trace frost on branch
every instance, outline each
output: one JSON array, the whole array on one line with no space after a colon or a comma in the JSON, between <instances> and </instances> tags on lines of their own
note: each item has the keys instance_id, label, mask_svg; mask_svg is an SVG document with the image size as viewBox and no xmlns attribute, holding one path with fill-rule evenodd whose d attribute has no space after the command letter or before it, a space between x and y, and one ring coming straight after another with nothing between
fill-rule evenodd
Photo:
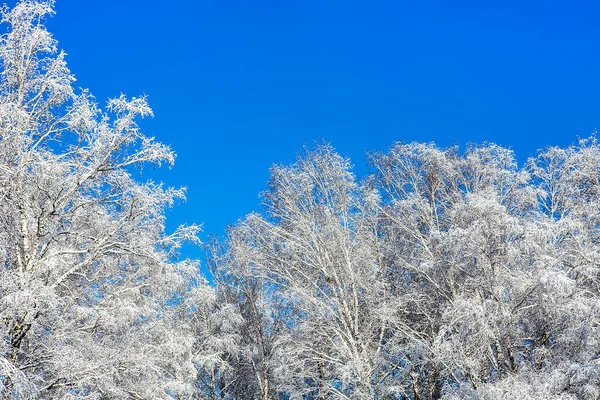
<instances>
[{"instance_id":1,"label":"frost on branch","mask_svg":"<svg viewBox=\"0 0 600 400\"><path fill-rule=\"evenodd\" d=\"M197 241L198 226L183 227L170 235L165 233L165 209L184 196L183 190L164 188L160 184L139 182L131 176L129 167L146 164L172 164L175 156L170 148L142 134L136 120L153 114L145 98L128 98L122 95L109 101L105 109L98 106L88 90L73 90L74 78L66 66L64 54L44 25L45 17L53 14L53 2L24 0L14 7L2 9L2 21L6 31L0 38L0 225L0 392L4 398L170 398L173 390L182 396L193 391L195 332L202 327L192 327L193 312L208 307L202 297L212 292L198 275L198 264L189 261L174 262L172 256L183 240Z\"/></svg>"},{"instance_id":2,"label":"frost on branch","mask_svg":"<svg viewBox=\"0 0 600 400\"><path fill-rule=\"evenodd\" d=\"M327 145L308 152L291 166L274 166L265 199L265 215L252 214L231 228L225 246L213 250L218 292L238 306L247 333L241 344L246 351L225 356L231 372L215 385L226 398L359 399L470 399L479 398L596 399L600 393L598 335L600 298L598 245L600 172L600 148L594 136L566 149L548 148L519 168L512 151L490 144L469 147L463 152L456 148L440 149L433 144L397 143L386 153L370 156L374 173L361 183L353 176L348 162Z\"/></svg>"},{"instance_id":3,"label":"frost on branch","mask_svg":"<svg viewBox=\"0 0 600 400\"><path fill-rule=\"evenodd\" d=\"M65 64L65 55L44 26L44 17L53 14L52 2L23 0L14 8L2 7L2 21L7 30L0 38L0 364L0 394L2 398L27 399L342 399L597 399L600 395L600 146L594 136L567 148L550 147L519 166L512 151L493 144L443 149L424 143L395 143L387 152L370 155L372 174L361 181L353 174L351 162L326 145L308 151L293 164L273 166L262 213L251 213L229 229L225 241L210 241L205 247L214 285L204 281L194 260L176 261L183 241L198 243L199 226L189 224L165 233L165 210L184 197L185 191L134 178L133 167L174 163L174 151L142 133L137 121L152 114L145 97L118 96L102 108L88 90L73 90L74 78Z\"/></svg>"}]
</instances>

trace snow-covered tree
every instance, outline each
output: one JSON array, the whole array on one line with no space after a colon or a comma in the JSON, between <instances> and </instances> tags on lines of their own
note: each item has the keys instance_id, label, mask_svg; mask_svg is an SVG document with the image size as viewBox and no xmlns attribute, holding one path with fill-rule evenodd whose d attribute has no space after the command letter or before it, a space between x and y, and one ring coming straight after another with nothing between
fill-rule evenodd
<instances>
[{"instance_id":1,"label":"snow-covered tree","mask_svg":"<svg viewBox=\"0 0 600 400\"><path fill-rule=\"evenodd\" d=\"M378 233L378 213L379 195L371 188L358 185L350 169L349 162L326 146L309 152L291 167L279 166L273 168L269 191L265 194L267 218L254 214L249 216L231 231L229 244L230 256L238 266L243 264L246 283L252 280L267 303L261 306L262 313L272 320L263 327L270 336L275 332L279 337L270 341L277 344L269 359L278 391L294 398L362 398L387 395L400 367L394 361L407 342L404 331L397 324L400 304L385 287L381 248ZM238 288L246 286L235 283Z\"/></svg>"},{"instance_id":2,"label":"snow-covered tree","mask_svg":"<svg viewBox=\"0 0 600 400\"><path fill-rule=\"evenodd\" d=\"M197 242L198 226L183 226L170 234L165 233L165 209L184 197L184 191L141 180L138 167L174 163L174 151L142 133L136 121L153 113L144 98L116 97L101 108L88 90L74 90L74 78L43 20L53 14L53 1L21 0L14 8L2 7L2 25L7 29L0 37L0 397L16 399L92 398L99 399L450 399L599 399L600 387L600 146L594 136L567 148L549 147L519 166L511 150L492 144L443 149L424 143L395 143L387 152L370 155L373 174L360 181L354 175L349 161L325 144L307 152L292 165L273 167L262 213L252 213L230 228L226 240L213 243L206 251L214 285L206 284L195 261L177 259L177 253L183 241Z\"/></svg>"},{"instance_id":3,"label":"snow-covered tree","mask_svg":"<svg viewBox=\"0 0 600 400\"><path fill-rule=\"evenodd\" d=\"M247 230L243 227L236 227L229 230L227 247L216 241L210 248L209 264L215 284L219 304L234 305L236 313L241 319L237 326L238 338L237 346L230 346L228 351L223 355L228 367L228 376L220 382L221 391L229 398L252 398L267 400L276 396L278 382L276 372L277 365L276 351L288 324L292 321L289 307L280 294L276 285L258 275L252 266L254 253L249 248L249 239Z\"/></svg>"},{"instance_id":4,"label":"snow-covered tree","mask_svg":"<svg viewBox=\"0 0 600 400\"><path fill-rule=\"evenodd\" d=\"M548 149L519 169L511 151L492 144L472 147L461 155L455 149L441 150L432 145L411 143L394 145L388 154L374 157L377 180L387 197L382 213L391 256L398 268L397 276L403 276L401 294L415 299L417 318L413 319L426 349L426 367L414 375L414 397L482 398L509 398L528 397L540 390L542 398L597 398L599 386L596 373L599 359L596 344L598 297L594 290L594 258L597 251L593 244L598 225L593 221L597 199L593 194L600 163L595 138L568 149ZM574 273L579 265L588 273L584 276Z\"/></svg>"},{"instance_id":5,"label":"snow-covered tree","mask_svg":"<svg viewBox=\"0 0 600 400\"><path fill-rule=\"evenodd\" d=\"M13 8L2 8L2 26L7 30L0 38L0 263L0 392L4 397L23 398L166 398L179 393L192 393L195 383L190 379L195 368L191 351L194 340L191 319L179 316L195 309L187 303L174 301L195 292L207 294L202 283L192 288L199 267L193 262L172 262L173 256L183 240L196 241L197 226L183 226L171 235L165 234L164 209L185 196L183 190L167 188L152 182L141 182L134 178L132 168L146 164L172 163L175 155L170 148L143 134L136 123L137 118L153 115L145 98L116 97L102 109L87 90L73 90L74 78L66 66L64 53L58 51L57 42L44 26L45 17L54 14L52 1L23 0Z\"/></svg>"},{"instance_id":6,"label":"snow-covered tree","mask_svg":"<svg viewBox=\"0 0 600 400\"><path fill-rule=\"evenodd\" d=\"M600 185L600 147L593 137L567 149L550 148L541 152L520 169L512 151L493 144L472 146L462 153L457 148L441 149L432 144L398 143L386 153L371 155L374 174L358 184L347 161L326 145L311 151L291 166L274 166L265 201L266 215L252 214L230 230L222 269L237 279L218 281L217 286L245 292L245 296L231 297L238 307L250 296L264 318L257 325L262 331L246 331L249 342L268 335L271 350L261 362L268 362L269 379L276 389L268 398L338 399L531 398L596 398L600 394L598 336L598 192ZM270 329L273 317L281 318L281 329ZM247 382L254 379L252 372L234 376Z\"/></svg>"}]
</instances>

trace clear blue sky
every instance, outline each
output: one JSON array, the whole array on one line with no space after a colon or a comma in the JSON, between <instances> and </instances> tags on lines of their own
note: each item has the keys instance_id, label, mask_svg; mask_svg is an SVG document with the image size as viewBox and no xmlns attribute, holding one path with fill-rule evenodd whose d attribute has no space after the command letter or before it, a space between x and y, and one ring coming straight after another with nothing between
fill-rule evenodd
<instances>
[{"instance_id":1,"label":"clear blue sky","mask_svg":"<svg viewBox=\"0 0 600 400\"><path fill-rule=\"evenodd\" d=\"M188 201L169 213L170 227L184 221L204 223L206 234L223 234L225 227L261 205L257 194L265 189L271 164L292 161L303 146L322 139L332 143L341 154L351 157L359 176L366 174L364 151L386 149L394 140L434 141L442 146L490 140L513 148L522 160L546 145L565 145L591 133L600 123L600 42L600 3L508 1L428 2L326 0L290 1L173 0L169 2L149 0L108 0L100 1L56 0L56 15L48 25L69 55L67 60L81 87L88 87L102 103L108 96L147 94L157 117L143 123L147 133L173 146L179 157L173 170L146 171L144 175L174 186L188 186Z\"/></svg>"}]
</instances>

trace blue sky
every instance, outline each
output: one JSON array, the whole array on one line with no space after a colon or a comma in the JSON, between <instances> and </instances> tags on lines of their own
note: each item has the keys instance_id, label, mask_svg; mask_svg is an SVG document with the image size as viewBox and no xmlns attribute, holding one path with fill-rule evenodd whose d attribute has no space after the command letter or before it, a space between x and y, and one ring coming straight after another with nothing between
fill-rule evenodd
<instances>
[{"instance_id":1,"label":"blue sky","mask_svg":"<svg viewBox=\"0 0 600 400\"><path fill-rule=\"evenodd\" d=\"M188 186L188 201L169 213L169 226L185 222L203 223L207 234L223 234L226 226L261 206L258 194L265 189L272 163L291 163L304 146L325 139L354 162L358 176L367 173L365 151L383 150L395 141L434 141L441 146L491 141L514 148L521 160L548 145L565 145L591 133L600 123L600 49L599 4L590 3L498 1L494 2L311 1L151 0L106 0L102 1L56 0L57 15L47 24L68 54L67 61L82 87L89 87L99 101L124 93L131 96L147 94L156 116L142 123L147 133L172 146L179 156L172 170L145 171L145 176L173 186Z\"/></svg>"}]
</instances>

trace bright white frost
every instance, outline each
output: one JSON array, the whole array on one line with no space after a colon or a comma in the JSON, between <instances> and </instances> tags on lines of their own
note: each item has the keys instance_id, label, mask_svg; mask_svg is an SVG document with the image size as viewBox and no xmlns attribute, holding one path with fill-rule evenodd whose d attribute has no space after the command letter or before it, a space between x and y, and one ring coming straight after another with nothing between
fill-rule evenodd
<instances>
[{"instance_id":1,"label":"bright white frost","mask_svg":"<svg viewBox=\"0 0 600 400\"><path fill-rule=\"evenodd\" d=\"M242 313L250 340L241 342L246 351L228 355L230 373L213 383L226 398L274 398L281 394L293 399L464 399L571 398L596 399L600 393L599 315L600 299L598 242L600 177L600 147L593 137L567 149L550 148L539 153L520 170L511 151L492 144L470 147L463 153L454 148L443 150L431 144L397 143L385 154L372 154L371 161L375 173L360 184L351 173L349 163L327 146L308 152L292 166L275 166L265 199L266 215L252 214L230 230L226 250L213 250L220 293L229 293Z\"/></svg>"},{"instance_id":2,"label":"bright white frost","mask_svg":"<svg viewBox=\"0 0 600 400\"><path fill-rule=\"evenodd\" d=\"M192 313L210 305L211 290L204 287L195 262L172 262L171 257L184 240L197 241L198 226L182 227L170 236L164 232L164 209L185 196L182 189L163 188L161 184L139 182L131 175L129 167L145 164L172 164L175 156L170 148L143 135L135 120L153 114L145 98L127 98L123 95L109 101L106 108L100 108L87 90L74 91L72 85L75 80L65 64L64 54L43 24L45 18L53 13L51 1L21 1L12 9L2 8L2 22L6 32L0 38L0 213L0 390L3 397L22 398L164 398L192 392L194 368ZM171 299L185 297L187 301L175 302Z\"/></svg>"},{"instance_id":3,"label":"bright white frost","mask_svg":"<svg viewBox=\"0 0 600 400\"><path fill-rule=\"evenodd\" d=\"M269 189L264 195L265 214L252 213L230 229L224 242L215 241L207 249L215 286L205 285L194 261L173 262L183 240L197 241L197 226L186 226L167 236L163 212L185 193L133 178L131 167L174 162L171 148L143 135L135 121L152 113L145 98L115 97L102 109L87 90L73 91L74 80L54 39L43 26L44 18L53 13L51 2L23 0L13 9L1 9L6 32L0 39L0 391L3 398L208 399L597 399L600 395L600 148L594 136L567 148L547 148L519 168L512 151L490 143L462 150L420 143L397 143L386 153L371 155L372 175L358 182L349 162L327 145L308 152L291 166L273 166Z\"/></svg>"}]
</instances>

